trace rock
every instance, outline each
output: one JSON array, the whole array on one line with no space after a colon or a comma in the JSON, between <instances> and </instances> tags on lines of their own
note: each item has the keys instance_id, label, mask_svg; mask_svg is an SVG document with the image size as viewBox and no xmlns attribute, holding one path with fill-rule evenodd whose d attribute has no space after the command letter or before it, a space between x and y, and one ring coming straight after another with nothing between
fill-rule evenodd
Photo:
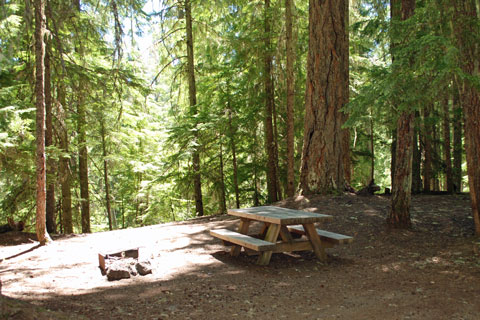
<instances>
[{"instance_id":1,"label":"rock","mask_svg":"<svg viewBox=\"0 0 480 320\"><path fill-rule=\"evenodd\" d=\"M131 277L131 275L136 275L136 271L134 267L136 260L131 258L125 259L111 259L111 263L108 266L106 272L107 278L109 281L113 281L117 280L126 279Z\"/></svg>"},{"instance_id":2,"label":"rock","mask_svg":"<svg viewBox=\"0 0 480 320\"><path fill-rule=\"evenodd\" d=\"M136 263L135 267L139 274L143 276L152 273L151 263L148 261L143 261Z\"/></svg>"},{"instance_id":3,"label":"rock","mask_svg":"<svg viewBox=\"0 0 480 320\"><path fill-rule=\"evenodd\" d=\"M114 281L123 279L127 279L131 277L130 272L128 269L122 268L111 267L107 269L106 273L108 281Z\"/></svg>"}]
</instances>

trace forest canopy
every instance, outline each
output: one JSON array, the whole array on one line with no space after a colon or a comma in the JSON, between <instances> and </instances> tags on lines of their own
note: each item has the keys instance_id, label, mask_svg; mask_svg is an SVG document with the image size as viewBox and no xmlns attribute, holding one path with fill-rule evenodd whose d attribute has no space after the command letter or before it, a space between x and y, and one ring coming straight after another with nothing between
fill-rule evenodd
<instances>
[{"instance_id":1,"label":"forest canopy","mask_svg":"<svg viewBox=\"0 0 480 320\"><path fill-rule=\"evenodd\" d=\"M45 28L44 70L47 230L54 233L91 232L146 225L226 212L227 208L261 205L292 196L299 191L304 141L308 50L311 42L308 1L270 0L203 1L197 0L54 0L40 1L0 0L0 223L11 217L33 229L35 225L36 193L35 88L35 10L37 2L44 2ZM458 1L432 0L409 1L414 6L409 15L402 15L406 0L345 0L345 44L346 100L341 104L342 128L349 137L344 167L346 186L358 190L372 183L391 189L399 120L405 114L411 118L411 192L473 192L478 197L480 183L468 186L466 138L478 156L479 130L471 124L471 116L479 113L479 0Z\"/></svg>"}]
</instances>

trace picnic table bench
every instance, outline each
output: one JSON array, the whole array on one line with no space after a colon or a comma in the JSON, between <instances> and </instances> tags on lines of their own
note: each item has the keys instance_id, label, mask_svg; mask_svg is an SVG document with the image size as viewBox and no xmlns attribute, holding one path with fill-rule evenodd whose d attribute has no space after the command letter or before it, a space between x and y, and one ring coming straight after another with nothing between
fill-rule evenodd
<instances>
[{"instance_id":1,"label":"picnic table bench","mask_svg":"<svg viewBox=\"0 0 480 320\"><path fill-rule=\"evenodd\" d=\"M236 256L240 253L242 246L247 253L256 252L260 255L256 264L265 265L269 263L272 253L312 250L319 259L326 260L326 255L325 248L329 248L335 245L350 243L354 240L352 237L319 229L315 227L315 223L332 220L333 216L272 206L264 206L242 209L229 209L228 214L241 218L237 232L227 229L215 229L210 231L211 235L220 239L227 245L232 245L230 252L232 256ZM261 232L257 235L248 235L249 227L253 221L264 223ZM294 238L294 234L306 236L298 239Z\"/></svg>"}]
</instances>

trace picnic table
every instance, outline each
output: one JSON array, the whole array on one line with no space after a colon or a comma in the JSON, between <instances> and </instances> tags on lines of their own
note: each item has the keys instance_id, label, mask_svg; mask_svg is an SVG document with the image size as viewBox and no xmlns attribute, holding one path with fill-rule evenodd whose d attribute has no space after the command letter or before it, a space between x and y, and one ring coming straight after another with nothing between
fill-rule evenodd
<instances>
[{"instance_id":1,"label":"picnic table","mask_svg":"<svg viewBox=\"0 0 480 320\"><path fill-rule=\"evenodd\" d=\"M353 241L352 237L323 230L316 228L315 223L333 220L334 216L303 211L271 206L262 206L242 209L229 209L228 214L239 217L240 220L237 232L226 229L215 229L210 231L211 235L223 240L225 245L232 245L230 252L232 256L239 256L242 246L247 253L255 252L260 254L257 264L262 265L268 265L271 259L272 253L312 250L319 259L325 261L327 256L324 249L339 244L349 243ZM256 221L262 223L262 228L259 234L255 235L249 235L249 226ZM301 238L294 237L294 234L302 236Z\"/></svg>"}]
</instances>

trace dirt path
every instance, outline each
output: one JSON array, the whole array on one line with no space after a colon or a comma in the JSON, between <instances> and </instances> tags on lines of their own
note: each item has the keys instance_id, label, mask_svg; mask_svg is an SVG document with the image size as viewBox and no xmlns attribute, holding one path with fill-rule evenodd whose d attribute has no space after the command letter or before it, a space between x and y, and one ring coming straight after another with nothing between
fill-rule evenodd
<instances>
[{"instance_id":1,"label":"dirt path","mask_svg":"<svg viewBox=\"0 0 480 320\"><path fill-rule=\"evenodd\" d=\"M38 315L39 319L73 318L77 315L90 319L246 319L252 318L293 319L301 317L307 319L478 319L480 315L480 240L474 238L468 198L464 196L416 196L413 200L412 214L415 229L407 231L388 231L383 222L388 211L389 199L385 197L363 197L347 195L339 197L322 197L300 198L282 202L277 205L335 215L334 221L324 225L324 229L355 236L354 244L329 249L328 263L320 263L311 253L274 255L268 266L255 266L255 258L243 255L234 259L228 255L219 241L210 237L207 230L218 227L235 227L236 220L226 216L211 217L180 223L174 223L141 228L58 238L53 244L19 255L35 246L31 243L23 243L28 235L15 233L0 235L0 259L15 256L0 263L1 295L33 303L14 308L13 301L0 296L0 316L22 319L28 315ZM152 260L153 275L112 282L108 282L98 269L98 252L107 252L140 246L140 256ZM56 313L49 313L36 307L40 306Z\"/></svg>"}]
</instances>

